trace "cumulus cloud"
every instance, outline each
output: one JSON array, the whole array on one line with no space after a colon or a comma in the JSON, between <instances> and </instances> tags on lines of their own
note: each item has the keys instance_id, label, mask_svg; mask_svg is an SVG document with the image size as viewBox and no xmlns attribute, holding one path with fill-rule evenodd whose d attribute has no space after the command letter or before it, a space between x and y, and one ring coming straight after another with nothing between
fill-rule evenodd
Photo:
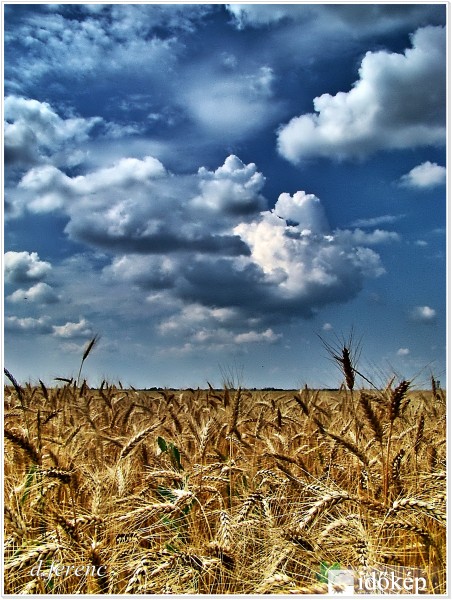
<instances>
[{"instance_id":1,"label":"cumulus cloud","mask_svg":"<svg viewBox=\"0 0 452 600\"><path fill-rule=\"evenodd\" d=\"M78 322L67 322L63 325L59 326L52 326L53 334L56 337L68 339L90 336L93 334L92 328L89 324L86 319L80 318Z\"/></svg>"},{"instance_id":2,"label":"cumulus cloud","mask_svg":"<svg viewBox=\"0 0 452 600\"><path fill-rule=\"evenodd\" d=\"M92 117L87 119L75 117L65 118L60 117L48 103L12 95L5 98L4 104L5 126L4 132L5 154L5 164L9 166L16 164L23 166L48 161L50 157L59 164L74 163L73 146L87 140L93 128L104 121L99 117Z\"/></svg>"},{"instance_id":3,"label":"cumulus cloud","mask_svg":"<svg viewBox=\"0 0 452 600\"><path fill-rule=\"evenodd\" d=\"M12 302L21 302L25 301L34 302L41 304L52 304L58 302L58 296L51 286L44 282L40 282L27 289L18 289L6 298Z\"/></svg>"},{"instance_id":4,"label":"cumulus cloud","mask_svg":"<svg viewBox=\"0 0 452 600\"><path fill-rule=\"evenodd\" d=\"M24 283L43 280L49 274L52 268L51 263L40 260L38 253L34 252L29 253L25 251L19 252L9 251L4 254L4 274L6 282L15 283Z\"/></svg>"},{"instance_id":5,"label":"cumulus cloud","mask_svg":"<svg viewBox=\"0 0 452 600\"><path fill-rule=\"evenodd\" d=\"M263 207L265 200L261 194L265 179L252 162L248 166L231 154L223 165L213 172L202 167L197 173L186 175L174 175L168 172L158 160L149 156L142 159L128 158L121 159L114 166L71 178L53 166L36 167L28 172L20 181L21 201L33 212L62 211L70 217L65 231L76 240L117 252L157 254L190 250L199 252L238 256L247 252L246 246L230 230L230 224Z\"/></svg>"},{"instance_id":6,"label":"cumulus cloud","mask_svg":"<svg viewBox=\"0 0 452 600\"><path fill-rule=\"evenodd\" d=\"M240 215L259 211L265 207L265 199L260 193L265 182L264 176L258 172L255 163L245 164L236 156L230 155L221 167L212 172L203 167L199 169L198 173L200 180L199 186L202 193L191 200L194 206L215 212L220 212Z\"/></svg>"},{"instance_id":7,"label":"cumulus cloud","mask_svg":"<svg viewBox=\"0 0 452 600\"><path fill-rule=\"evenodd\" d=\"M299 192L292 197L287 194L281 195L273 210L262 212L259 219L248 224L244 223L237 226L234 231L247 243L251 251L251 256L242 260L243 264L249 263L258 268L264 274L264 279L281 298L296 300L299 310L310 314L314 308L330 302L339 301L350 298L359 291L364 275L378 276L384 272L378 255L369 248L350 245L349 241L337 234L329 234L326 219L318 199L303 192ZM297 224L289 224L282 215L297 216Z\"/></svg>"},{"instance_id":8,"label":"cumulus cloud","mask_svg":"<svg viewBox=\"0 0 452 600\"><path fill-rule=\"evenodd\" d=\"M55 211L64 207L65 203L70 200L74 196L70 178L54 166L48 165L29 170L21 180L18 186L18 191L26 194L23 196L19 196L21 204L28 199L27 206L28 210L35 213L45 213Z\"/></svg>"},{"instance_id":9,"label":"cumulus cloud","mask_svg":"<svg viewBox=\"0 0 452 600\"><path fill-rule=\"evenodd\" d=\"M397 241L397 233L383 230L331 230L325 210L319 197L302 191L281 194L272 210L264 210L267 202L262 194L265 178L254 163L245 164L236 155L229 155L217 169L199 168L197 172L180 175L172 174L155 158L123 159L113 166L72 177L49 165L34 168L22 179L21 190L31 211L39 211L52 206L68 217L66 231L72 239L106 251L112 256L102 270L102 284L126 282L148 297L147 308L153 315L152 291L168 309L168 316L161 315L159 331L162 335L171 331L185 331L192 344L271 342L277 341L276 325L295 317L310 318L322 307L330 303L346 302L360 293L366 277L378 277L385 272L379 256L370 246ZM54 327L54 336L69 337L91 334L91 329L85 319ZM37 299L51 301L50 289L40 286L31 293ZM18 300L26 288L22 286L10 299Z\"/></svg>"},{"instance_id":10,"label":"cumulus cloud","mask_svg":"<svg viewBox=\"0 0 452 600\"><path fill-rule=\"evenodd\" d=\"M121 194L132 191L134 187L145 186L150 180L165 176L165 170L160 161L147 155L142 160L134 158L124 158L120 160L113 166L71 178L55 166L47 165L32 168L23 176L18 185L18 189L28 210L35 213L43 213L55 211L60 209L71 210L70 203L81 198L87 198L94 209L98 203L94 195L104 192L112 194L116 197Z\"/></svg>"},{"instance_id":11,"label":"cumulus cloud","mask_svg":"<svg viewBox=\"0 0 452 600\"><path fill-rule=\"evenodd\" d=\"M5 318L5 328L7 331L21 333L33 333L46 334L51 333L52 329L48 317L33 318L29 317L20 318L16 316L9 316Z\"/></svg>"},{"instance_id":12,"label":"cumulus cloud","mask_svg":"<svg viewBox=\"0 0 452 600\"><path fill-rule=\"evenodd\" d=\"M429 26L417 30L412 36L412 47L405 50L404 54L385 51L367 52L361 63L358 79L349 92L340 92L335 95L325 94L314 99L314 113L303 114L280 127L278 134L278 151L285 158L295 164L306 158L321 157L341 159L364 158L381 149L398 149L445 144L446 61L445 42L445 28Z\"/></svg>"},{"instance_id":13,"label":"cumulus cloud","mask_svg":"<svg viewBox=\"0 0 452 600\"><path fill-rule=\"evenodd\" d=\"M221 328L232 326L237 320L238 315L237 310L230 308L210 308L197 303L184 305L180 311L169 318L161 322L158 327L159 332L164 335L177 332L190 330L199 332L203 330Z\"/></svg>"},{"instance_id":14,"label":"cumulus cloud","mask_svg":"<svg viewBox=\"0 0 452 600\"><path fill-rule=\"evenodd\" d=\"M446 167L427 161L415 167L406 174L401 177L400 184L405 187L425 189L443 185L446 183L446 174L447 172Z\"/></svg>"},{"instance_id":15,"label":"cumulus cloud","mask_svg":"<svg viewBox=\"0 0 452 600\"><path fill-rule=\"evenodd\" d=\"M173 337L178 339L182 336L187 341L183 351L185 353L200 348L218 349L232 347L237 344L244 346L250 344L274 344L282 337L280 333L276 333L270 328L264 329L260 328L258 323L259 319L254 318L244 318L237 308L224 307L210 308L197 303L183 305L180 310L161 322L158 327L159 335L169 338Z\"/></svg>"},{"instance_id":16,"label":"cumulus cloud","mask_svg":"<svg viewBox=\"0 0 452 600\"><path fill-rule=\"evenodd\" d=\"M428 306L416 306L411 312L411 319L418 322L427 323L433 323L436 319L436 310Z\"/></svg>"},{"instance_id":17,"label":"cumulus cloud","mask_svg":"<svg viewBox=\"0 0 452 600\"><path fill-rule=\"evenodd\" d=\"M125 255L115 256L110 264L103 269L103 276L109 279L126 282L139 287L144 290L149 289L156 290L172 288L174 286L179 267L178 263L173 257L165 255L133 255Z\"/></svg>"},{"instance_id":18,"label":"cumulus cloud","mask_svg":"<svg viewBox=\"0 0 452 600\"><path fill-rule=\"evenodd\" d=\"M390 231L331 230L323 205L315 195L300 191L292 195L285 193L280 195L273 210L262 210L266 203L261 193L265 180L254 163L246 164L232 154L216 169L201 168L195 174L175 175L167 172L161 164L146 159L146 169L138 159L133 164L134 180L124 166L92 173L65 181L75 198L64 205L70 219L65 231L73 238L110 251L114 254L110 264L103 269L103 277L115 281L125 281L144 291L163 292L168 306L173 300L217 310L233 310L241 328L235 334L257 331L261 333L280 321L292 316L310 317L321 307L332 302L344 302L355 296L363 286L365 278L383 275L384 269L379 256L370 246L396 241L399 235ZM180 328L187 317L185 313L176 320L162 321L162 327L170 328L175 321ZM200 337L206 331L222 329L217 323L200 327ZM258 320L250 327L247 320L254 317Z\"/></svg>"},{"instance_id":19,"label":"cumulus cloud","mask_svg":"<svg viewBox=\"0 0 452 600\"><path fill-rule=\"evenodd\" d=\"M48 165L33 168L26 173L19 183L18 187L21 192L25 194L25 201L29 210L36 213L51 212L60 209L71 210L71 202L81 198L88 198L94 210L99 203L94 195L104 192L112 194L116 197L132 190L136 186L145 185L152 179L161 177L165 172L162 163L153 157L144 157L144 159L124 158L118 161L114 166L97 170L87 174L71 178L54 166Z\"/></svg>"},{"instance_id":20,"label":"cumulus cloud","mask_svg":"<svg viewBox=\"0 0 452 600\"><path fill-rule=\"evenodd\" d=\"M292 196L287 193L281 193L275 206L275 213L287 222L292 222L296 225L300 225L304 231L326 232L329 228L325 212L319 198L312 194L307 194L303 191L298 191Z\"/></svg>"}]
</instances>

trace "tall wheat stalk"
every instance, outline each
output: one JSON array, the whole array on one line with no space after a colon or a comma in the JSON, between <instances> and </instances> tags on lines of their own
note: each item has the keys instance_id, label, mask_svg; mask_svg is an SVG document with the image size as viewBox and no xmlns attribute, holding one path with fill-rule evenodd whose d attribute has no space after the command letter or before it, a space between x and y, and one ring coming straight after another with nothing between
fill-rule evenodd
<instances>
[{"instance_id":1,"label":"tall wheat stalk","mask_svg":"<svg viewBox=\"0 0 452 600\"><path fill-rule=\"evenodd\" d=\"M77 378L77 387L79 386L80 378L83 365L85 361L93 349L97 344L100 338L101 337L97 334L96 334L87 345L84 351L81 362Z\"/></svg>"}]
</instances>

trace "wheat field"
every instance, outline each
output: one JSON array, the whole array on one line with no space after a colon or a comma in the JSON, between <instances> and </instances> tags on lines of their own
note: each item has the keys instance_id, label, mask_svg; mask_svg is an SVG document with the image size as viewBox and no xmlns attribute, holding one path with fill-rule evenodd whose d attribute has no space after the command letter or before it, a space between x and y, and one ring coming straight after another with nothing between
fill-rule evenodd
<instances>
[{"instance_id":1,"label":"wheat field","mask_svg":"<svg viewBox=\"0 0 452 600\"><path fill-rule=\"evenodd\" d=\"M104 383L97 390L67 379L51 389L43 385L21 387L7 371L12 384L5 387L5 439L4 470L5 511L4 590L6 594L318 594L327 592L325 573L333 566L360 569L391 565L424 569L429 593L446 593L446 397L432 377L432 390L414 390L408 381L391 381L385 389L357 389L346 353L341 354L345 380L339 391L249 391L239 388L142 391Z\"/></svg>"}]
</instances>

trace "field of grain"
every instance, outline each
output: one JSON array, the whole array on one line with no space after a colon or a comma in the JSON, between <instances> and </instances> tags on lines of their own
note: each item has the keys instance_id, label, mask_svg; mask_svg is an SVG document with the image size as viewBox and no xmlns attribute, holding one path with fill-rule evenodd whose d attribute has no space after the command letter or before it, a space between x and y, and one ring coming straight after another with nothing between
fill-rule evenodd
<instances>
[{"instance_id":1,"label":"field of grain","mask_svg":"<svg viewBox=\"0 0 452 600\"><path fill-rule=\"evenodd\" d=\"M230 389L138 391L104 383L98 390L64 380L55 388L19 386L11 375L12 383L5 388L5 562L4 591L8 594L124 593L251 594L326 593L326 573L331 566L359 569L393 566L421 567L427 576L428 593L445 593L446 400L444 391L436 388L434 380L429 391L414 391L407 381L392 381L385 390L356 389L350 377L338 392L309 390L271 392Z\"/></svg>"}]
</instances>

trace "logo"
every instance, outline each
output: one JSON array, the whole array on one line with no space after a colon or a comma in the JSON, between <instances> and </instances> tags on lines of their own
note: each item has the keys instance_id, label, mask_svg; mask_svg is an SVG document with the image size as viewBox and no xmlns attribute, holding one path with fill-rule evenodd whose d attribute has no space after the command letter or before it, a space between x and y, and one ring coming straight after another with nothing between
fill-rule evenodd
<instances>
[{"instance_id":1,"label":"logo","mask_svg":"<svg viewBox=\"0 0 452 600\"><path fill-rule=\"evenodd\" d=\"M427 578L425 573L422 569L405 567L384 565L380 568L365 568L358 570L341 568L336 562L329 567L322 563L321 568L321 577L328 585L328 595L344 595L348 596L355 595L392 595L423 594L427 593Z\"/></svg>"},{"instance_id":2,"label":"logo","mask_svg":"<svg viewBox=\"0 0 452 600\"><path fill-rule=\"evenodd\" d=\"M328 593L332 594L354 595L355 576L354 571L343 569L332 569L328 571Z\"/></svg>"}]
</instances>

